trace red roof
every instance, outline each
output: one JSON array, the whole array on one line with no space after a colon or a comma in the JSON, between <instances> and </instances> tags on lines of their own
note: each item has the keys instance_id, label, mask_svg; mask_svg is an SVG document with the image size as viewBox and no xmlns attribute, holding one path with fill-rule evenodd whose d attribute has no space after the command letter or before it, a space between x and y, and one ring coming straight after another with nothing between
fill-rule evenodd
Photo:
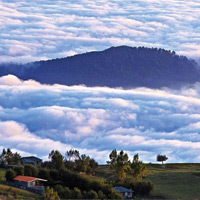
<instances>
[{"instance_id":1,"label":"red roof","mask_svg":"<svg viewBox=\"0 0 200 200\"><path fill-rule=\"evenodd\" d=\"M46 180L34 177L26 176L17 176L13 179L16 181L27 182L31 182L36 180L43 181L48 181Z\"/></svg>"}]
</instances>

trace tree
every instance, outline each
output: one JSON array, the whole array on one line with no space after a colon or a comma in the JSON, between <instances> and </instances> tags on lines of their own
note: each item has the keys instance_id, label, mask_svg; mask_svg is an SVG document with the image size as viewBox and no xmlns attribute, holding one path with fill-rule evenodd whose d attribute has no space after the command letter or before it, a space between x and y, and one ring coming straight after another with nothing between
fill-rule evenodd
<instances>
[{"instance_id":1,"label":"tree","mask_svg":"<svg viewBox=\"0 0 200 200\"><path fill-rule=\"evenodd\" d=\"M89 161L89 165L87 170L87 174L94 174L96 169L98 168L98 164L94 159L90 159Z\"/></svg>"},{"instance_id":2,"label":"tree","mask_svg":"<svg viewBox=\"0 0 200 200\"><path fill-rule=\"evenodd\" d=\"M1 166L4 167L5 167L6 163L7 165L6 156L6 151L4 148L0 156L0 158Z\"/></svg>"},{"instance_id":3,"label":"tree","mask_svg":"<svg viewBox=\"0 0 200 200\"><path fill-rule=\"evenodd\" d=\"M110 153L109 157L110 159L111 160L106 162L110 165L111 168L115 168L115 167L117 164L117 159L118 155L116 149L115 149Z\"/></svg>"},{"instance_id":4,"label":"tree","mask_svg":"<svg viewBox=\"0 0 200 200\"><path fill-rule=\"evenodd\" d=\"M5 156L7 164L10 165L14 164L13 161L13 155L12 151L8 148L6 154L6 156Z\"/></svg>"},{"instance_id":5,"label":"tree","mask_svg":"<svg viewBox=\"0 0 200 200\"><path fill-rule=\"evenodd\" d=\"M54 191L53 188L46 187L46 188L43 194L43 199L48 200L60 200L59 196L58 196L57 192Z\"/></svg>"},{"instance_id":6,"label":"tree","mask_svg":"<svg viewBox=\"0 0 200 200\"><path fill-rule=\"evenodd\" d=\"M0 156L0 162L2 167L5 167L5 165L17 165L21 163L21 158L20 153L19 155L16 151L16 153L12 153L12 151L8 148L7 150L5 149L4 148Z\"/></svg>"},{"instance_id":7,"label":"tree","mask_svg":"<svg viewBox=\"0 0 200 200\"><path fill-rule=\"evenodd\" d=\"M16 167L15 166L14 171L15 171L17 175L24 175L24 166L21 165Z\"/></svg>"},{"instance_id":8,"label":"tree","mask_svg":"<svg viewBox=\"0 0 200 200\"><path fill-rule=\"evenodd\" d=\"M143 179L141 178L145 175L146 171L145 165L144 165L142 161L139 160L139 156L137 153L135 156L134 154L133 160L131 164L131 173L133 176L137 181Z\"/></svg>"},{"instance_id":9,"label":"tree","mask_svg":"<svg viewBox=\"0 0 200 200\"><path fill-rule=\"evenodd\" d=\"M57 150L54 151L53 149L49 155L50 160L51 158L51 164L52 168L57 169L59 169L63 167L64 163L63 160L64 162L64 158L61 153Z\"/></svg>"},{"instance_id":10,"label":"tree","mask_svg":"<svg viewBox=\"0 0 200 200\"><path fill-rule=\"evenodd\" d=\"M124 151L120 151L119 154L117 153L116 149L112 151L109 156L110 159L111 160L106 162L110 165L111 169L114 169L115 173L115 175L116 179L120 180L120 181L124 179L126 175L126 171L130 166L130 162L128 156L128 154L123 152Z\"/></svg>"},{"instance_id":11,"label":"tree","mask_svg":"<svg viewBox=\"0 0 200 200\"><path fill-rule=\"evenodd\" d=\"M43 168L39 170L38 177L44 179L48 180L49 182L50 178L50 173L49 169Z\"/></svg>"},{"instance_id":12,"label":"tree","mask_svg":"<svg viewBox=\"0 0 200 200\"><path fill-rule=\"evenodd\" d=\"M66 155L66 160L70 162L73 161L80 159L80 154L78 150L69 149L71 150L67 151L65 155Z\"/></svg>"},{"instance_id":13,"label":"tree","mask_svg":"<svg viewBox=\"0 0 200 200\"><path fill-rule=\"evenodd\" d=\"M20 154L16 152L16 153L13 154L13 156L12 161L14 165L18 165L21 164L21 158Z\"/></svg>"},{"instance_id":14,"label":"tree","mask_svg":"<svg viewBox=\"0 0 200 200\"><path fill-rule=\"evenodd\" d=\"M94 174L95 170L98 166L98 163L93 159L92 159L88 156L84 154L80 155L79 151L77 150L70 149L70 150L66 152L65 157L65 167L71 170L77 171L79 172L83 172L89 174Z\"/></svg>"},{"instance_id":15,"label":"tree","mask_svg":"<svg viewBox=\"0 0 200 200\"><path fill-rule=\"evenodd\" d=\"M7 181L12 181L16 176L16 172L12 169L8 169L5 174L5 177Z\"/></svg>"},{"instance_id":16,"label":"tree","mask_svg":"<svg viewBox=\"0 0 200 200\"><path fill-rule=\"evenodd\" d=\"M157 155L157 160L158 162L162 162L162 165L164 161L168 160L168 157L165 155Z\"/></svg>"},{"instance_id":17,"label":"tree","mask_svg":"<svg viewBox=\"0 0 200 200\"><path fill-rule=\"evenodd\" d=\"M8 148L6 151L4 148L0 157L1 163L3 167L6 165L11 165L12 163L13 154L11 150Z\"/></svg>"},{"instance_id":18,"label":"tree","mask_svg":"<svg viewBox=\"0 0 200 200\"><path fill-rule=\"evenodd\" d=\"M76 165L76 170L80 172L87 172L88 167L90 162L90 157L85 155L86 154L84 154L80 156L80 159L75 161Z\"/></svg>"},{"instance_id":19,"label":"tree","mask_svg":"<svg viewBox=\"0 0 200 200\"><path fill-rule=\"evenodd\" d=\"M34 165L30 164L26 165L25 164L24 171L24 175L27 176L37 177L39 171L38 170Z\"/></svg>"},{"instance_id":20,"label":"tree","mask_svg":"<svg viewBox=\"0 0 200 200\"><path fill-rule=\"evenodd\" d=\"M70 149L70 150L66 152L65 157L65 167L71 170L74 170L76 168L76 164L75 161L80 159L80 154L78 150L76 150Z\"/></svg>"}]
</instances>

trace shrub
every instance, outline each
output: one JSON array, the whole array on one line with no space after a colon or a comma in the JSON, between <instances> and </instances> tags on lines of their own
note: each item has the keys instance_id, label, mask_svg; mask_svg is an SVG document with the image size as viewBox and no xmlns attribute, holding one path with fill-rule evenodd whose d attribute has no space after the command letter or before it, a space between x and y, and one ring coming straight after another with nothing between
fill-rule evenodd
<instances>
[{"instance_id":1,"label":"shrub","mask_svg":"<svg viewBox=\"0 0 200 200\"><path fill-rule=\"evenodd\" d=\"M16 173L16 175L24 175L24 166L20 165L22 166L18 166L14 168L14 170Z\"/></svg>"},{"instance_id":2,"label":"shrub","mask_svg":"<svg viewBox=\"0 0 200 200\"><path fill-rule=\"evenodd\" d=\"M133 180L126 180L128 181L121 184L121 185L127 188L131 188L134 192L135 195L142 196L148 196L153 189L153 185L152 183L148 181L149 182L143 181L137 182Z\"/></svg>"},{"instance_id":3,"label":"shrub","mask_svg":"<svg viewBox=\"0 0 200 200\"><path fill-rule=\"evenodd\" d=\"M75 187L73 191L72 189L72 199L82 199L82 194L80 189L76 187Z\"/></svg>"},{"instance_id":4,"label":"shrub","mask_svg":"<svg viewBox=\"0 0 200 200\"><path fill-rule=\"evenodd\" d=\"M46 187L46 188L43 194L43 199L56 200L60 200L60 198L57 193L57 192L54 191L53 188Z\"/></svg>"},{"instance_id":5,"label":"shrub","mask_svg":"<svg viewBox=\"0 0 200 200\"><path fill-rule=\"evenodd\" d=\"M100 189L98 192L98 199L106 199L106 197L102 191Z\"/></svg>"},{"instance_id":6,"label":"shrub","mask_svg":"<svg viewBox=\"0 0 200 200\"><path fill-rule=\"evenodd\" d=\"M16 172L12 169L8 169L6 172L5 177L7 181L13 181L13 180L16 176Z\"/></svg>"},{"instance_id":7,"label":"shrub","mask_svg":"<svg viewBox=\"0 0 200 200\"><path fill-rule=\"evenodd\" d=\"M87 191L83 191L82 194L82 199L88 199L88 195Z\"/></svg>"},{"instance_id":8,"label":"shrub","mask_svg":"<svg viewBox=\"0 0 200 200\"><path fill-rule=\"evenodd\" d=\"M153 189L153 184L150 182L136 182L134 185L133 189L135 194L141 196L148 196Z\"/></svg>"},{"instance_id":9,"label":"shrub","mask_svg":"<svg viewBox=\"0 0 200 200\"><path fill-rule=\"evenodd\" d=\"M70 189L67 187L65 187L63 191L63 198L68 199L70 199L72 197L72 193Z\"/></svg>"},{"instance_id":10,"label":"shrub","mask_svg":"<svg viewBox=\"0 0 200 200\"><path fill-rule=\"evenodd\" d=\"M55 191L57 191L59 196L63 199L70 199L72 196L72 192L71 191L68 187L64 187L61 185L57 185L54 187Z\"/></svg>"},{"instance_id":11,"label":"shrub","mask_svg":"<svg viewBox=\"0 0 200 200\"><path fill-rule=\"evenodd\" d=\"M98 195L97 194L94 190L90 190L88 193L88 199L98 199Z\"/></svg>"},{"instance_id":12,"label":"shrub","mask_svg":"<svg viewBox=\"0 0 200 200\"><path fill-rule=\"evenodd\" d=\"M122 200L123 198L121 194L119 193L121 192L115 191L113 190L109 196L108 195L109 199L121 199Z\"/></svg>"}]
</instances>

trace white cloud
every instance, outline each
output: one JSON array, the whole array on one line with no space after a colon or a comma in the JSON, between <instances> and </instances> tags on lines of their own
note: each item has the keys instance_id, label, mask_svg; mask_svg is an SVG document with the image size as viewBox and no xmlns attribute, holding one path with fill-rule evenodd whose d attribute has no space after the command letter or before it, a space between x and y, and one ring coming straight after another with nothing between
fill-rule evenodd
<instances>
[{"instance_id":1,"label":"white cloud","mask_svg":"<svg viewBox=\"0 0 200 200\"><path fill-rule=\"evenodd\" d=\"M49 59L77 54L95 50L102 50L113 45L113 46L122 45L139 46L156 47L174 50L178 53L189 56L199 57L200 53L199 47L200 43L200 32L198 18L200 17L199 10L200 3L194 0L190 1L178 1L174 0L164 1L148 1L144 0L136 1L131 0L119 1L112 0L108 1L83 1L79 0L75 1L55 1L45 0L30 2L27 0L21 0L14 3L10 1L0 1L0 26L1 30L0 37L1 41L0 46L0 55L1 62L6 62L10 61L17 62L27 62L44 59Z\"/></svg>"},{"instance_id":2,"label":"white cloud","mask_svg":"<svg viewBox=\"0 0 200 200\"><path fill-rule=\"evenodd\" d=\"M0 85L11 85L9 86L13 85L17 85L21 83L20 78L19 80L16 76L12 75L6 75L8 76L1 77L0 80Z\"/></svg>"},{"instance_id":3,"label":"white cloud","mask_svg":"<svg viewBox=\"0 0 200 200\"><path fill-rule=\"evenodd\" d=\"M200 149L200 117L199 113L200 109L200 83L195 84L190 88L184 88L179 91L167 89L159 90L144 88L138 88L127 90L102 87L69 86L57 85L44 85L32 80L22 81L14 76L9 75L0 78L0 137L1 135L0 147L12 148L25 154L32 154L47 158L48 153L53 149L57 149L64 153L70 148L77 148L83 153L90 155L103 164L108 158L108 154L114 149L123 150L127 151L131 155L138 152L141 153L141 159L147 162L156 162L156 154L166 154L170 158L168 162L200 162L198 152Z\"/></svg>"}]
</instances>

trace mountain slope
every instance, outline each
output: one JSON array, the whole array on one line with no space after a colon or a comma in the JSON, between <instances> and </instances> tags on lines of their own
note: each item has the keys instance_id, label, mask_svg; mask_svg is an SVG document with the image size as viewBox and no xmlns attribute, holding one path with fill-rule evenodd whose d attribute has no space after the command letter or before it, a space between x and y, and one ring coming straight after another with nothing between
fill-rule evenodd
<instances>
[{"instance_id":1,"label":"mountain slope","mask_svg":"<svg viewBox=\"0 0 200 200\"><path fill-rule=\"evenodd\" d=\"M56 83L70 85L84 84L88 86L98 86L121 87L127 88L134 87L144 87L159 88L164 86L167 87L178 87L187 84L194 83L200 80L199 72L197 71L195 62L186 58L186 57L176 55L175 52L167 51L162 49L152 48L146 48L142 47L136 48L124 46L112 47L100 52L93 52L87 53L65 58L45 61L41 61L27 64L28 65L18 65L0 66L0 75L4 75L10 73L18 76L23 79L34 79L42 83L47 83L51 84Z\"/></svg>"}]
</instances>

